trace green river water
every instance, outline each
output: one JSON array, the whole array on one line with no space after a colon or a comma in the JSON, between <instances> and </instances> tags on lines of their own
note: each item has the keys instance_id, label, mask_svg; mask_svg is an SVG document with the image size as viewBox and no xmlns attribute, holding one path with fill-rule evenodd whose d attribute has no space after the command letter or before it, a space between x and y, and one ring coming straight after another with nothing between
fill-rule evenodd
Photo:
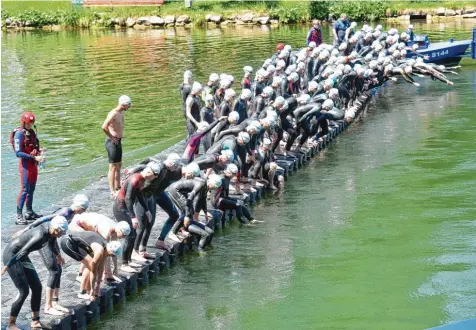
<instances>
[{"instance_id":1,"label":"green river water","mask_svg":"<svg viewBox=\"0 0 476 330\"><path fill-rule=\"evenodd\" d=\"M288 180L284 194L262 200L253 210L254 216L267 221L260 228L232 225L215 237L213 247L205 257L187 256L128 302L91 328L99 329L422 329L453 321L476 317L476 211L475 206L476 162L476 69L472 66L460 70L453 87L423 79L420 89L401 82L384 88L360 121L338 138L337 142ZM12 224L18 185L17 161L10 149L8 135L22 111L31 110L37 114L39 136L48 153L47 169L40 173L35 202L37 210L48 207L105 174L107 167L101 123L122 93L132 96L133 106L126 114L125 164L132 164L144 156L153 154L183 138L184 126L177 89L184 69L191 69L198 81L205 81L210 72L228 72L240 80L244 64L256 67L270 55L277 41L299 47L308 28L292 26L278 28L258 27L203 30L197 29L2 33L2 227ZM416 30L429 34L432 41L441 41L449 38L468 39L474 22L416 25Z\"/></svg>"}]
</instances>

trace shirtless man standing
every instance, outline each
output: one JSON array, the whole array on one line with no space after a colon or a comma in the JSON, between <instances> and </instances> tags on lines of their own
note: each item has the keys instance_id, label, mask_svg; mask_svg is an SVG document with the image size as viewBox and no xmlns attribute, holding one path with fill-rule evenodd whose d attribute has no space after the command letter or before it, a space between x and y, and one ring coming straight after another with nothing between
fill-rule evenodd
<instances>
[{"instance_id":1,"label":"shirtless man standing","mask_svg":"<svg viewBox=\"0 0 476 330\"><path fill-rule=\"evenodd\" d=\"M122 164L122 146L121 141L123 136L124 126L124 113L131 105L131 98L123 94L119 99L119 102L117 107L110 111L102 126L103 131L107 136L105 143L105 146L108 153L109 165L108 180L112 198L116 196L117 192L120 188L120 172Z\"/></svg>"}]
</instances>

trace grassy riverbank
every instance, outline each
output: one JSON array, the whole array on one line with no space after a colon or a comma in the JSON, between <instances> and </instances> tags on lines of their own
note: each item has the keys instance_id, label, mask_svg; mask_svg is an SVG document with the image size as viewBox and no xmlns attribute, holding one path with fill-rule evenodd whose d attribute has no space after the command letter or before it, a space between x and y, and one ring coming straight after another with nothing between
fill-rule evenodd
<instances>
[{"instance_id":1,"label":"grassy riverbank","mask_svg":"<svg viewBox=\"0 0 476 330\"><path fill-rule=\"evenodd\" d=\"M170 15L176 16L188 15L193 25L204 26L207 22L206 16L210 14L222 15L224 21L238 15L251 12L256 17L269 17L281 23L292 23L307 22L313 18L326 19L337 16L344 11L352 20L361 21L371 21L411 14L416 15L435 14L441 8L448 10L464 10L476 7L476 3L472 1L420 1L416 0L400 1L381 0L363 1L315 1L311 0L291 1L236 1L220 0L216 1L204 0L194 0L192 8L185 8L183 1L169 1L160 7L108 7L86 8L76 5L72 5L71 1L2 1L2 26L5 26L7 19L25 23L29 26L34 27L53 25L88 28L88 27L110 25L111 19L119 19L135 18L143 16L155 16L164 17Z\"/></svg>"}]
</instances>

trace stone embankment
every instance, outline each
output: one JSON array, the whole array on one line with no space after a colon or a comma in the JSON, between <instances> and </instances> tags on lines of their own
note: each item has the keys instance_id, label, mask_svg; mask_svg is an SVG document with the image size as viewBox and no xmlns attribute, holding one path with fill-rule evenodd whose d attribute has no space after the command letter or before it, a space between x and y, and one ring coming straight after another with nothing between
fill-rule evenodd
<instances>
[{"instance_id":1,"label":"stone embankment","mask_svg":"<svg viewBox=\"0 0 476 330\"><path fill-rule=\"evenodd\" d=\"M389 21L409 21L413 19L425 19L430 22L447 21L457 20L469 18L476 18L476 7L467 8L463 9L449 9L442 7L438 8L428 9L405 9L397 13L393 13L388 10L386 16Z\"/></svg>"},{"instance_id":2,"label":"stone embankment","mask_svg":"<svg viewBox=\"0 0 476 330\"><path fill-rule=\"evenodd\" d=\"M148 16L121 18L110 18L106 19L100 18L92 22L94 26L108 27L121 29L122 28L147 29L152 28L177 27L190 26L194 23L189 15L169 15L162 17L161 16ZM278 24L279 20L274 20L267 16L257 16L251 12L239 15L231 15L209 14L205 16L206 26L211 27L229 25L261 25ZM47 30L59 30L63 26L56 25L34 26L30 21L24 21L13 18L7 18L4 23L6 29L19 29L32 30L36 28L41 28Z\"/></svg>"}]
</instances>

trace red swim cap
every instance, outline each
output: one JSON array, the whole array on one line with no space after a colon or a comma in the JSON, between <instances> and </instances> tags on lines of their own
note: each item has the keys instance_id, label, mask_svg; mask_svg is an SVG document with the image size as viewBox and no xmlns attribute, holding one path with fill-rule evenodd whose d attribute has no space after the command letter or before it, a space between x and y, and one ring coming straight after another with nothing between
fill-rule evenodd
<instances>
[{"instance_id":1,"label":"red swim cap","mask_svg":"<svg viewBox=\"0 0 476 330\"><path fill-rule=\"evenodd\" d=\"M21 122L24 123L29 123L33 124L35 121L35 115L33 113L29 112L23 112L21 115Z\"/></svg>"},{"instance_id":2,"label":"red swim cap","mask_svg":"<svg viewBox=\"0 0 476 330\"><path fill-rule=\"evenodd\" d=\"M278 43L276 47L276 51L280 51L284 49L285 45L282 43Z\"/></svg>"}]
</instances>

